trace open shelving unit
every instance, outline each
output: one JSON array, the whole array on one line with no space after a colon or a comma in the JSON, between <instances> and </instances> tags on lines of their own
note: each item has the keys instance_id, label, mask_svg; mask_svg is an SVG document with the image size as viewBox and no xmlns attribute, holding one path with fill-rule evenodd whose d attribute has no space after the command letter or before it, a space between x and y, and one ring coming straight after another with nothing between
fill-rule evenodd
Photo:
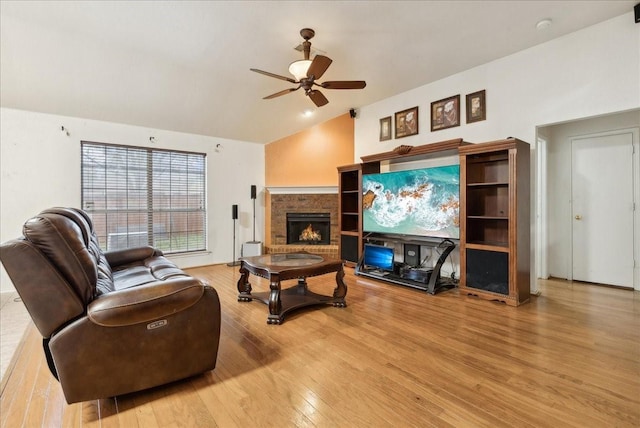
<instances>
[{"instance_id":1,"label":"open shelving unit","mask_svg":"<svg viewBox=\"0 0 640 428\"><path fill-rule=\"evenodd\" d=\"M478 247L482 248L491 247L498 251L502 249L506 250L508 245L509 205L509 184L508 151L499 151L485 156L479 155L474 155L467 157L466 170L466 209L467 229L466 241L469 248Z\"/></svg>"},{"instance_id":2,"label":"open shelving unit","mask_svg":"<svg viewBox=\"0 0 640 428\"><path fill-rule=\"evenodd\" d=\"M339 232L340 236L339 245L339 253L340 257L347 265L355 266L360 258L362 253L363 244L362 239L362 173L379 173L379 164L356 164L338 167L339 181L339 198L338 202L339 222Z\"/></svg>"},{"instance_id":3,"label":"open shelving unit","mask_svg":"<svg viewBox=\"0 0 640 428\"><path fill-rule=\"evenodd\" d=\"M460 245L461 278L460 285L461 292L492 300L498 300L516 306L528 301L530 296L530 278L529 260L530 248L529 217L530 181L529 177L530 149L528 144L515 138L461 147L459 151L461 178L460 211L461 238Z\"/></svg>"}]
</instances>

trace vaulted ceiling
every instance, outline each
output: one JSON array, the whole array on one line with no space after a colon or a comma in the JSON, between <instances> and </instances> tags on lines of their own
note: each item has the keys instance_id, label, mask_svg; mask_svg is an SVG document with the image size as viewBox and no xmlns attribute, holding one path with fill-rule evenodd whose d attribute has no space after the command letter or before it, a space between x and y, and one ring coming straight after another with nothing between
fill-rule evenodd
<instances>
[{"instance_id":1,"label":"vaulted ceiling","mask_svg":"<svg viewBox=\"0 0 640 428\"><path fill-rule=\"evenodd\" d=\"M164 1L4 1L0 2L0 105L6 107L261 143L274 141L359 107L364 106L631 11L636 1ZM303 57L295 48L302 42L299 31L306 26L315 30L312 47L334 60L322 80L367 80L364 90L322 90L330 103L318 109L300 90L268 101L261 98L294 85L249 71L252 67L287 76L289 63ZM549 17L553 24L544 30L536 30L536 23ZM300 113L311 107L316 113L307 119Z\"/></svg>"}]
</instances>

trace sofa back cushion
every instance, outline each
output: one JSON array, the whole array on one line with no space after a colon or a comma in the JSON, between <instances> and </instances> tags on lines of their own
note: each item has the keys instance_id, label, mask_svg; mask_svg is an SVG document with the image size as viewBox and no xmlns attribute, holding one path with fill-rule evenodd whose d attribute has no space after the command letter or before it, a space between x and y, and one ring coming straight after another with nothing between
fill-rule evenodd
<instances>
[{"instance_id":1,"label":"sofa back cushion","mask_svg":"<svg viewBox=\"0 0 640 428\"><path fill-rule=\"evenodd\" d=\"M88 224L89 242L88 250L97 262L97 281L94 293L94 297L100 294L110 292L115 290L114 283L114 278L111 266L100 247L97 235L93 226L93 222L86 212L75 208L69 208L84 219L83 224Z\"/></svg>"},{"instance_id":2,"label":"sofa back cushion","mask_svg":"<svg viewBox=\"0 0 640 428\"><path fill-rule=\"evenodd\" d=\"M92 226L89 220L77 210L65 208L53 208L42 212L26 222L23 228L23 236L38 248L52 263L58 269L60 273L73 288L82 302L86 305L94 299L99 275L104 280L109 281L111 273L108 263L104 262L106 266L99 270L97 265L104 257L101 250L97 245L97 238L94 243L92 237L93 233Z\"/></svg>"}]
</instances>

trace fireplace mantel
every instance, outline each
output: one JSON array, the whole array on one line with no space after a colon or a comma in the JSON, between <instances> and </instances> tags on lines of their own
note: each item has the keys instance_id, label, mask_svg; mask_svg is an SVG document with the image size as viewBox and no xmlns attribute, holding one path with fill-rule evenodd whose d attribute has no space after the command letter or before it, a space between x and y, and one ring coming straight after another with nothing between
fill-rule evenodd
<instances>
[{"instance_id":1,"label":"fireplace mantel","mask_svg":"<svg viewBox=\"0 0 640 428\"><path fill-rule=\"evenodd\" d=\"M270 193L274 195L299 194L338 194L338 186L291 186L287 187L273 186L267 186L266 188Z\"/></svg>"}]
</instances>

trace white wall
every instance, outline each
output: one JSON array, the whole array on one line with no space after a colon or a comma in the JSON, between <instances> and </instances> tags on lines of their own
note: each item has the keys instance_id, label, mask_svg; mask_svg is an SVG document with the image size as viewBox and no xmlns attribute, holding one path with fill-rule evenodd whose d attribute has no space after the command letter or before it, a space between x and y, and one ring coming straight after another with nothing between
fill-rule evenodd
<instances>
[{"instance_id":1,"label":"white wall","mask_svg":"<svg viewBox=\"0 0 640 428\"><path fill-rule=\"evenodd\" d=\"M532 175L532 219L536 218L535 202L537 170L535 146L537 126L631 110L640 107L640 25L634 23L633 12L626 14L568 35L381 101L361 108L355 124L355 162L359 162L361 156L388 151L400 145L420 145L456 138L475 143L512 137L531 143ZM419 135L379 142L379 119L414 106L419 106ZM461 95L461 126L430 133L430 103L457 94ZM487 120L465 125L465 95L482 89L486 90ZM536 248L532 248L532 291L537 291L534 272ZM535 247L535 228L532 222L532 247Z\"/></svg>"},{"instance_id":2,"label":"white wall","mask_svg":"<svg viewBox=\"0 0 640 428\"><path fill-rule=\"evenodd\" d=\"M240 213L236 235L236 257L240 257L241 243L253 239L253 202L250 198L250 185L256 184L259 192L256 202L256 240L263 240L264 208L264 146L259 144L104 122L2 108L0 112L0 242L20 236L23 222L43 209L54 206L67 206L80 207L81 197L80 140L137 146L143 146L207 153L208 251L204 253L171 257L181 268L229 262L233 259L233 222L231 218L231 205L238 204ZM3 268L0 275L0 292L13 291L13 286ZM69 137L61 131L61 125L69 130ZM150 143L150 136L155 137L156 143Z\"/></svg>"},{"instance_id":3,"label":"white wall","mask_svg":"<svg viewBox=\"0 0 640 428\"><path fill-rule=\"evenodd\" d=\"M640 24L634 24L632 12L585 29L435 82L361 108L355 124L355 162L362 156L391 150L399 145L420 145L456 138L475 143L500 139L512 136L535 145L536 126L634 109L640 106ZM379 142L379 119L414 106L419 106L419 135ZM430 103L457 94L461 95L461 126L430 133ZM465 125L465 95L482 89L486 90L487 120Z\"/></svg>"}]
</instances>

